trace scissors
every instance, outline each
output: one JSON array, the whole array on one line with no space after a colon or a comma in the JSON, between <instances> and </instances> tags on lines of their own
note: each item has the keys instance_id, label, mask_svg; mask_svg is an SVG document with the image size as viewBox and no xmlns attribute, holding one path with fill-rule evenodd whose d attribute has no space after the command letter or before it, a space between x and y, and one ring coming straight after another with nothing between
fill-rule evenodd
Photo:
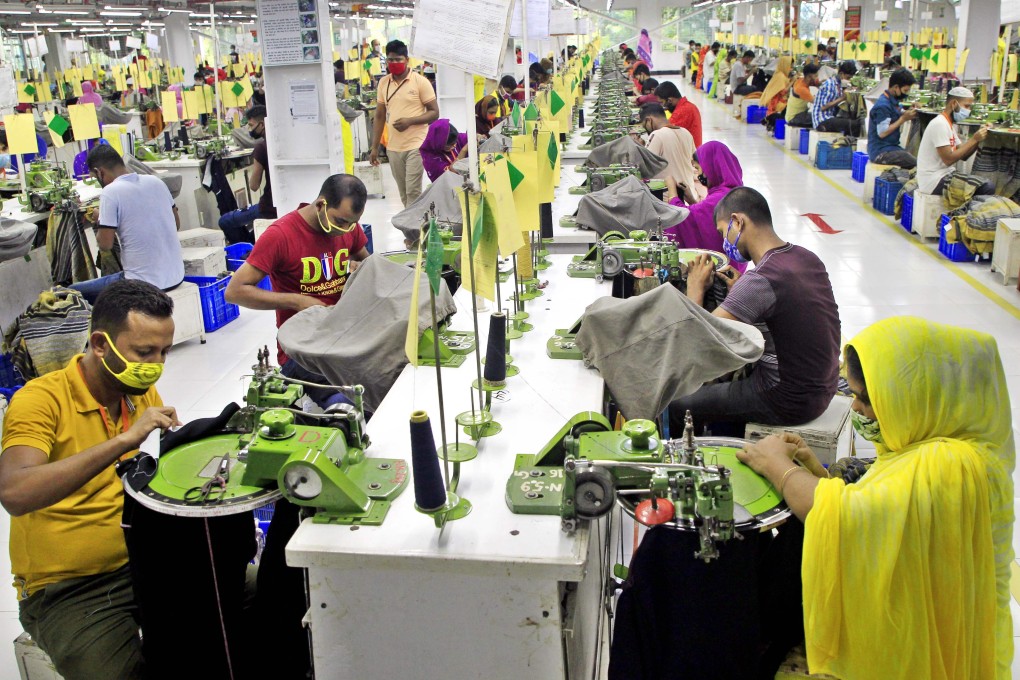
<instances>
[{"instance_id":1,"label":"scissors","mask_svg":"<svg viewBox=\"0 0 1020 680\"><path fill-rule=\"evenodd\" d=\"M222 501L226 494L229 477L230 453L228 452L220 460L217 471L210 479L201 486L192 487L185 492L184 500L188 502L198 502L205 503Z\"/></svg>"}]
</instances>

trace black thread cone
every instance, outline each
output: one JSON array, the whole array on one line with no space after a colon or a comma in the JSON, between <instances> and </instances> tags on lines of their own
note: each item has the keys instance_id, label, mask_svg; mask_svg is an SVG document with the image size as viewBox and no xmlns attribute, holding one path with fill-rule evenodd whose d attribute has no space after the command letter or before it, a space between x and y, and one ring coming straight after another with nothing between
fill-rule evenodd
<instances>
[{"instance_id":1,"label":"black thread cone","mask_svg":"<svg viewBox=\"0 0 1020 680\"><path fill-rule=\"evenodd\" d=\"M491 315L489 328L485 364L483 376L485 383L491 385L500 385L506 382L506 316L502 313L495 313Z\"/></svg>"},{"instance_id":2,"label":"black thread cone","mask_svg":"<svg viewBox=\"0 0 1020 680\"><path fill-rule=\"evenodd\" d=\"M416 506L424 512L435 511L445 505L447 497L434 438L429 419L425 411L416 411L411 414L410 427L413 478Z\"/></svg>"},{"instance_id":3,"label":"black thread cone","mask_svg":"<svg viewBox=\"0 0 1020 680\"><path fill-rule=\"evenodd\" d=\"M552 203L542 203L539 205L540 211L540 234L542 239L550 239L554 237L553 226Z\"/></svg>"}]
</instances>

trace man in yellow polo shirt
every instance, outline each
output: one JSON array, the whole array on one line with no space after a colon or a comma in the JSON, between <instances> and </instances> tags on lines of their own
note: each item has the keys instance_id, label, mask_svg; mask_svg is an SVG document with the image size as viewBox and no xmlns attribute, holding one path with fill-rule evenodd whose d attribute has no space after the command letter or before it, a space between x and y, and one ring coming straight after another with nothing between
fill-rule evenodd
<instances>
[{"instance_id":1,"label":"man in yellow polo shirt","mask_svg":"<svg viewBox=\"0 0 1020 680\"><path fill-rule=\"evenodd\" d=\"M74 358L66 368L30 381L12 400L4 422L0 468L0 502L11 515L10 552L22 626L51 658L64 680L141 677L143 660L122 524L123 486L114 469L115 462L132 456L151 432L178 424L175 409L164 406L154 386L173 340L172 299L153 285L132 279L112 283L100 294L93 309L88 350Z\"/></svg>"}]
</instances>

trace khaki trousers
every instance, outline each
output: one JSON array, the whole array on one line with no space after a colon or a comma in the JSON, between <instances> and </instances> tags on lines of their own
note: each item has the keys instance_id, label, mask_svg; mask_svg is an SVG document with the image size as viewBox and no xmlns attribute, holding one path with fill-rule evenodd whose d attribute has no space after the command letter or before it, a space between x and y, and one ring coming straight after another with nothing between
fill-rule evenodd
<instances>
[{"instance_id":1,"label":"khaki trousers","mask_svg":"<svg viewBox=\"0 0 1020 680\"><path fill-rule=\"evenodd\" d=\"M386 150L392 174L396 182L402 203L405 208L412 203L420 196L422 189L422 182L424 171L420 152L417 148L407 151L398 151Z\"/></svg>"}]
</instances>

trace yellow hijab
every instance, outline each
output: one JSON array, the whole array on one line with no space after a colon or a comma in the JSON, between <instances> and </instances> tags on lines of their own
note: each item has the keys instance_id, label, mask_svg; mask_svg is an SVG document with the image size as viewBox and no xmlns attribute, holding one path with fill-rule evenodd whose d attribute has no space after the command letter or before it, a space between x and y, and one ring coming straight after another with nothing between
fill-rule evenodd
<instances>
[{"instance_id":1,"label":"yellow hijab","mask_svg":"<svg viewBox=\"0 0 1020 680\"><path fill-rule=\"evenodd\" d=\"M789 74L792 68L792 57L788 56L783 56L779 60L773 75L767 84L762 93L760 101L767 104L771 102L772 98L789 88L790 85Z\"/></svg>"},{"instance_id":2,"label":"yellow hijab","mask_svg":"<svg viewBox=\"0 0 1020 680\"><path fill-rule=\"evenodd\" d=\"M808 660L811 673L827 673L846 680L946 680L1009 679L1013 645L1009 584L1012 550L1014 446L1007 389L995 340L990 335L900 316L873 324L851 341L861 360L869 395L883 435L877 461L857 484L846 485L840 480L820 480L807 518L802 571Z\"/></svg>"}]
</instances>

